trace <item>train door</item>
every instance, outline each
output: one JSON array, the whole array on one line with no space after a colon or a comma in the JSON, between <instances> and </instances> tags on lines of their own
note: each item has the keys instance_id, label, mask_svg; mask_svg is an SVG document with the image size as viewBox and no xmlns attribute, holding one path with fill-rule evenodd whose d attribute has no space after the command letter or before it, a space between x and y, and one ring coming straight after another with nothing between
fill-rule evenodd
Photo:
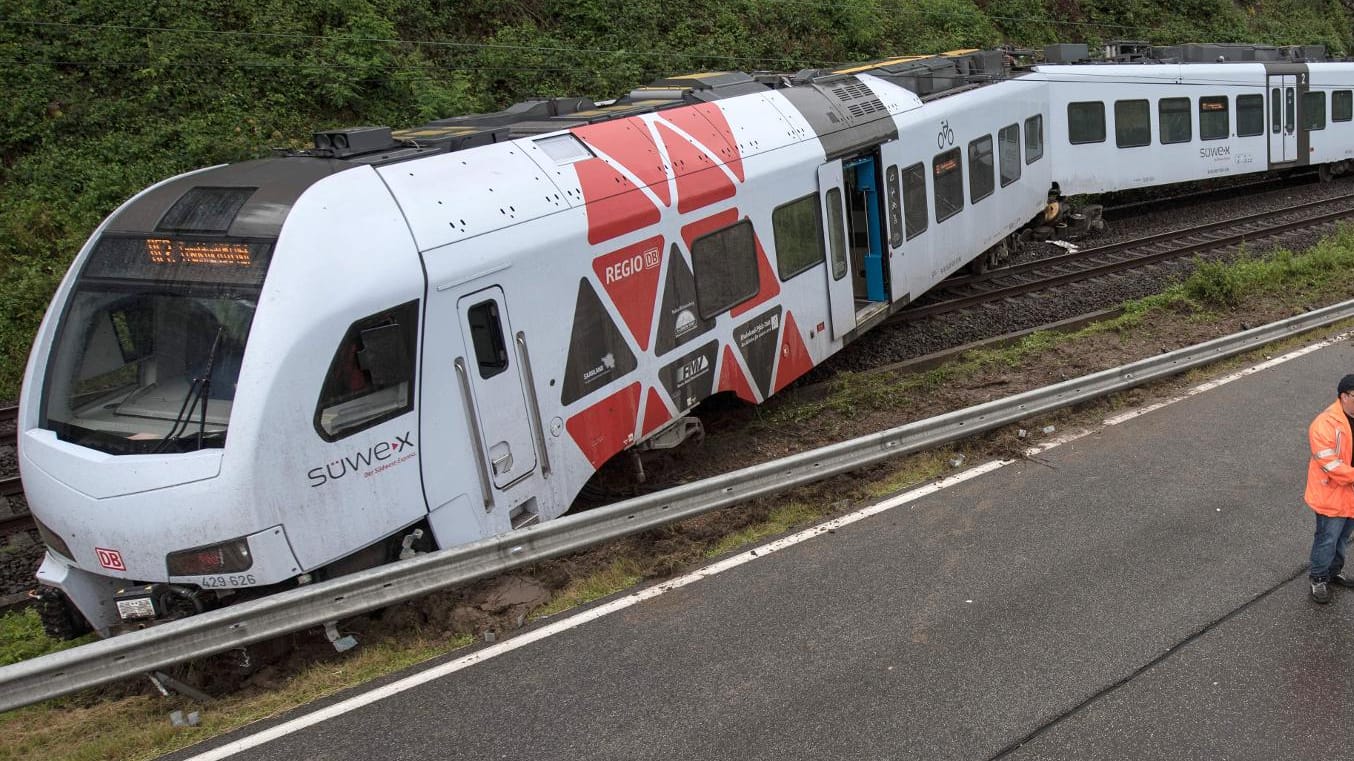
<instances>
[{"instance_id":1,"label":"train door","mask_svg":"<svg viewBox=\"0 0 1354 761\"><path fill-rule=\"evenodd\" d=\"M838 160L820 166L818 171L820 200L823 205L823 223L824 249L827 254L827 283L830 306L832 337L837 340L856 327L853 284L847 255L842 161Z\"/></svg>"},{"instance_id":2,"label":"train door","mask_svg":"<svg viewBox=\"0 0 1354 761\"><path fill-rule=\"evenodd\" d=\"M887 294L885 283L881 204L876 158L872 155L853 157L843 163L847 205L848 241L853 272L857 275L853 278L858 321L863 318L862 312L873 314L877 310L876 305L887 306Z\"/></svg>"},{"instance_id":3,"label":"train door","mask_svg":"<svg viewBox=\"0 0 1354 761\"><path fill-rule=\"evenodd\" d=\"M1270 128L1269 152L1271 165L1295 161L1298 157L1297 150L1298 135L1297 130L1297 77L1293 75L1270 75L1268 81Z\"/></svg>"},{"instance_id":4,"label":"train door","mask_svg":"<svg viewBox=\"0 0 1354 761\"><path fill-rule=\"evenodd\" d=\"M503 490L529 475L536 467L535 439L530 425L523 369L514 358L513 337L501 289L495 286L461 298L458 303L460 326L465 337L467 354L454 360L456 373L468 400L467 415L471 423L472 437L481 448L480 465L482 476L491 480L494 488Z\"/></svg>"}]
</instances>

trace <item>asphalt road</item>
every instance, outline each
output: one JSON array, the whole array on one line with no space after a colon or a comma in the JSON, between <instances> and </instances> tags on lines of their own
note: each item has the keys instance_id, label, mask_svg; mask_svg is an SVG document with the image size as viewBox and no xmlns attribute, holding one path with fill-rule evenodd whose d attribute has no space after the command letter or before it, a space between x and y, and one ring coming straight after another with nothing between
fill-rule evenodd
<instances>
[{"instance_id":1,"label":"asphalt road","mask_svg":"<svg viewBox=\"0 0 1354 761\"><path fill-rule=\"evenodd\" d=\"M1337 378L1354 370L1354 349L1347 341L1254 374L847 526L240 753L237 759L345 759L738 759L1327 759L1353 756L1354 590L1339 590L1335 602L1322 608L1307 602L1304 570L1313 518L1301 501L1306 459L1305 425L1333 397ZM183 759L250 734L255 727L173 756Z\"/></svg>"}]
</instances>

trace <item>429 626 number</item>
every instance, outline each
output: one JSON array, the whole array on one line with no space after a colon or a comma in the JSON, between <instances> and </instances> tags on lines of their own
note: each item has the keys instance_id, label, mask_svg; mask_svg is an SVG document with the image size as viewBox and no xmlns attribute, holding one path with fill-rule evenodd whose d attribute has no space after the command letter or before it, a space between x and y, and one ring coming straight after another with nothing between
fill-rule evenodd
<instances>
[{"instance_id":1,"label":"429 626 number","mask_svg":"<svg viewBox=\"0 0 1354 761\"><path fill-rule=\"evenodd\" d=\"M202 577L201 585L205 588L226 588L252 586L257 583L254 574L245 574L241 575L228 575L206 576Z\"/></svg>"}]
</instances>

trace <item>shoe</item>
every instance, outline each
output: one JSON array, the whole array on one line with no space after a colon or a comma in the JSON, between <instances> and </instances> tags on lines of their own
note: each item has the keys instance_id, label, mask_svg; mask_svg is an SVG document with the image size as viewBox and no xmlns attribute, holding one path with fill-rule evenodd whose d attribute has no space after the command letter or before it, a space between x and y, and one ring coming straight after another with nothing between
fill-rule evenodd
<instances>
[{"instance_id":1,"label":"shoe","mask_svg":"<svg viewBox=\"0 0 1354 761\"><path fill-rule=\"evenodd\" d=\"M1319 604L1326 604L1330 602L1331 596L1327 582L1323 581L1312 581L1310 594L1313 601Z\"/></svg>"},{"instance_id":2,"label":"shoe","mask_svg":"<svg viewBox=\"0 0 1354 761\"><path fill-rule=\"evenodd\" d=\"M1354 575L1341 572L1334 575L1329 581L1337 586L1347 588L1354 588Z\"/></svg>"}]
</instances>

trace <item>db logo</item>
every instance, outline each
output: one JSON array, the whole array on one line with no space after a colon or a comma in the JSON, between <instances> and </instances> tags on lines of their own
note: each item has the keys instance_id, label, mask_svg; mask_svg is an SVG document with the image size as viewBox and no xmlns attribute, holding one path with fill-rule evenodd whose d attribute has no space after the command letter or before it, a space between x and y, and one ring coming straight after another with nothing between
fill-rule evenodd
<instances>
[{"instance_id":1,"label":"db logo","mask_svg":"<svg viewBox=\"0 0 1354 761\"><path fill-rule=\"evenodd\" d=\"M644 254L644 266L647 269L661 265L661 256L657 248L648 249Z\"/></svg>"},{"instance_id":2,"label":"db logo","mask_svg":"<svg viewBox=\"0 0 1354 761\"><path fill-rule=\"evenodd\" d=\"M95 547L98 562L105 568L117 571L125 571L127 570L119 552L115 550Z\"/></svg>"}]
</instances>

